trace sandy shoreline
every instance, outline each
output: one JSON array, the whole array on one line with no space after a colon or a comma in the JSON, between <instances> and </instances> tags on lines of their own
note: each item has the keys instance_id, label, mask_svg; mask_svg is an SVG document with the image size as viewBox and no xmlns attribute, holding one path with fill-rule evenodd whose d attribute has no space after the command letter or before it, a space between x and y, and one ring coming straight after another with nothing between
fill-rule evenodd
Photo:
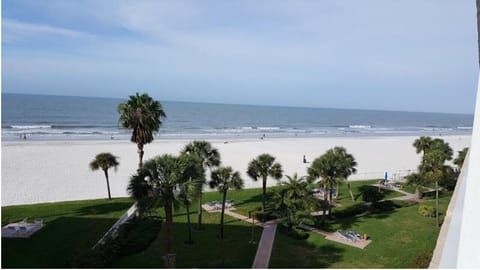
<instances>
[{"instance_id":1,"label":"sandy shoreline","mask_svg":"<svg viewBox=\"0 0 480 270\"><path fill-rule=\"evenodd\" d=\"M126 189L130 176L135 172L138 160L136 145L128 141L115 141L30 141L2 142L1 200L2 206L22 204L100 198L106 197L106 186L103 173L90 171L88 164L98 152L110 152L119 157L120 165L117 171L110 171L112 197L127 196ZM384 172L388 171L391 178L399 177L417 168L420 158L411 144L419 136L405 136L391 137L384 136L380 137L345 137L323 138L285 138L260 140L256 139L248 139L228 140L228 144L221 140L210 140L213 146L218 148L222 157L222 164L240 171L247 187L260 187L261 183L250 180L245 173L248 162L258 154L269 153L277 157L284 169L285 174L290 175L295 172L304 175L309 164L305 164L301 161L304 154L309 162L334 146L343 146L356 157L358 173L350 178L353 180L383 177ZM165 140L161 139L145 146L145 160L163 153L177 154L189 140ZM470 145L471 136L465 135L441 136L456 152ZM275 185L277 181L269 179L269 185Z\"/></svg>"}]
</instances>

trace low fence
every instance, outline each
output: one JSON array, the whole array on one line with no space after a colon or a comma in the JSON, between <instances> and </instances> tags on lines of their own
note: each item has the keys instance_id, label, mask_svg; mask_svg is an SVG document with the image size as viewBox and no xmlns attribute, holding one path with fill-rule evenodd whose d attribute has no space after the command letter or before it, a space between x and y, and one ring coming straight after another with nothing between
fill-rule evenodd
<instances>
[{"instance_id":1,"label":"low fence","mask_svg":"<svg viewBox=\"0 0 480 270\"><path fill-rule=\"evenodd\" d=\"M98 245L103 244L106 238L111 235L114 239L117 236L118 228L133 217L134 217L138 210L137 205L137 203L134 203L120 219L115 222L112 226L103 236L91 249L95 249Z\"/></svg>"},{"instance_id":2,"label":"low fence","mask_svg":"<svg viewBox=\"0 0 480 270\"><path fill-rule=\"evenodd\" d=\"M351 175L348 179L349 180L353 180L353 181L357 180L378 179L384 179L385 175L385 171L381 171L376 172L362 172ZM388 180L398 182L396 181L400 182L404 181L406 176L416 172L418 171L416 169L412 169L410 170L403 170L387 171L388 175Z\"/></svg>"}]
</instances>

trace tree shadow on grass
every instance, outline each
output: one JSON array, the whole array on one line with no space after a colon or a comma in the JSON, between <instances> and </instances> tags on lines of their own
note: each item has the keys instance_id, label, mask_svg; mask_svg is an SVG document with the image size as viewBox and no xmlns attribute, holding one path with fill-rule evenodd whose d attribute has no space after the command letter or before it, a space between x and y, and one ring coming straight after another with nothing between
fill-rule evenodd
<instances>
[{"instance_id":1,"label":"tree shadow on grass","mask_svg":"<svg viewBox=\"0 0 480 270\"><path fill-rule=\"evenodd\" d=\"M29 238L2 239L2 268L67 268L71 267L72 260L78 255L88 250L97 242L116 220L112 218L82 217L59 217L46 223L45 227L41 229Z\"/></svg>"},{"instance_id":2,"label":"tree shadow on grass","mask_svg":"<svg viewBox=\"0 0 480 270\"><path fill-rule=\"evenodd\" d=\"M272 253L269 268L328 268L334 263L342 260L345 249L332 244L318 244L313 241L301 240L294 239L281 232L277 232ZM314 233L310 232L311 238Z\"/></svg>"},{"instance_id":3,"label":"tree shadow on grass","mask_svg":"<svg viewBox=\"0 0 480 270\"><path fill-rule=\"evenodd\" d=\"M188 225L183 221L174 220L174 234L176 258L176 267L181 268L251 268L256 253L258 242L262 233L262 229L257 227L253 232L254 244L249 243L252 236L252 231L249 225L240 221L233 222L225 225L224 230L224 239L219 239L220 225L216 223L203 223L204 230L200 231L192 230L192 244L187 244L188 236ZM126 256L114 263L113 267L118 268L164 268L164 263L161 257L165 255L166 251L165 226L162 227L156 240L145 250L136 254Z\"/></svg>"},{"instance_id":4,"label":"tree shadow on grass","mask_svg":"<svg viewBox=\"0 0 480 270\"><path fill-rule=\"evenodd\" d=\"M379 202L368 205L363 203L356 204L341 210L337 210L333 215L333 219L328 219L326 230L333 231L339 228L343 230L348 230L353 226L362 223L364 218L384 219L395 213L397 208L406 207L399 203L389 200Z\"/></svg>"},{"instance_id":5,"label":"tree shadow on grass","mask_svg":"<svg viewBox=\"0 0 480 270\"><path fill-rule=\"evenodd\" d=\"M110 202L106 202L80 208L76 211L76 214L81 216L88 215L99 215L120 211L127 211L133 204L133 202L126 202L112 201Z\"/></svg>"}]
</instances>

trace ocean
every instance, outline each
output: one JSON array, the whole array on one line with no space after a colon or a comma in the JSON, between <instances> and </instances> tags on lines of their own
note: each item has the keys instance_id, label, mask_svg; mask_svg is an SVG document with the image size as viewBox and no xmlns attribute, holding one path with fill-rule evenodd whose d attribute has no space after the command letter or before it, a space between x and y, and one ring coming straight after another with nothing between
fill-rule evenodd
<instances>
[{"instance_id":1,"label":"ocean","mask_svg":"<svg viewBox=\"0 0 480 270\"><path fill-rule=\"evenodd\" d=\"M313 108L270 106L237 105L160 101L167 116L158 134L155 134L156 139L213 139L311 137L361 136L444 135L471 135L474 115L366 110ZM27 140L129 140L131 131L119 127L117 105L126 99L13 94L2 93L2 141L22 140L24 134Z\"/></svg>"}]
</instances>

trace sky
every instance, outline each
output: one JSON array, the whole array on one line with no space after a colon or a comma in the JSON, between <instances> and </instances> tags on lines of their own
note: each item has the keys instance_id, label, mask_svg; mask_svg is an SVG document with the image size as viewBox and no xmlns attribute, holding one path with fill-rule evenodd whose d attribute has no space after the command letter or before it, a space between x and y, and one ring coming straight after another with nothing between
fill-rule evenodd
<instances>
[{"instance_id":1,"label":"sky","mask_svg":"<svg viewBox=\"0 0 480 270\"><path fill-rule=\"evenodd\" d=\"M109 0L96 1L82 0L2 0L2 92L124 98L136 92L146 92L160 100L242 104L437 112L473 114L478 78L478 57L475 0L469 0L341 0L306 1L268 0L137 1Z\"/></svg>"}]
</instances>

